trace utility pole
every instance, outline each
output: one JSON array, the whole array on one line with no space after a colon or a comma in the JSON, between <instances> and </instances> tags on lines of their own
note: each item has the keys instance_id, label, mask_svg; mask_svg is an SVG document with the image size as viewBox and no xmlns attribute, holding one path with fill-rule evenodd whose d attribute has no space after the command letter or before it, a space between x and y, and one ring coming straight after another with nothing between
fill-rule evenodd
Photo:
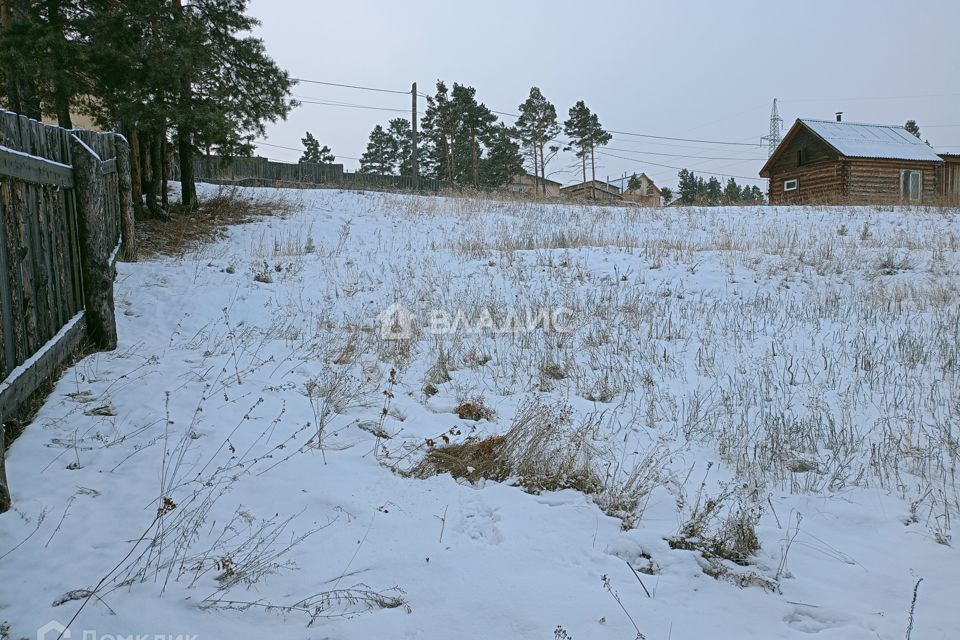
<instances>
[{"instance_id":1,"label":"utility pole","mask_svg":"<svg viewBox=\"0 0 960 640\"><path fill-rule=\"evenodd\" d=\"M413 82L411 91L412 103L411 134L412 132L411 157L411 168L413 176L415 188L419 189L419 179L420 175L419 170L418 147L418 133L417 129L418 123L418 116L417 101L418 97L417 90L417 83Z\"/></svg>"}]
</instances>

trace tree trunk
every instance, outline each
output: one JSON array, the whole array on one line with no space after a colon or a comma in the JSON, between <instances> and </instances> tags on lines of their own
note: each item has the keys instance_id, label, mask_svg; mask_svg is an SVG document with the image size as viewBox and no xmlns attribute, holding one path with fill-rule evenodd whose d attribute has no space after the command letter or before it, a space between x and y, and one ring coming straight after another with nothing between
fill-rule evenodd
<instances>
[{"instance_id":1,"label":"tree trunk","mask_svg":"<svg viewBox=\"0 0 960 640\"><path fill-rule=\"evenodd\" d=\"M58 123L61 128L69 129L73 129L72 119L70 111L70 97L65 91L58 87L56 91L55 101L55 105Z\"/></svg>"},{"instance_id":2,"label":"tree trunk","mask_svg":"<svg viewBox=\"0 0 960 640\"><path fill-rule=\"evenodd\" d=\"M540 145L540 164L541 184L542 194L545 199L546 196L546 190L545 163L546 165L545 156L545 143Z\"/></svg>"},{"instance_id":3,"label":"tree trunk","mask_svg":"<svg viewBox=\"0 0 960 640\"><path fill-rule=\"evenodd\" d=\"M170 158L168 141L166 131L161 137L161 187L160 191L161 195L161 203L164 210L169 211L168 184L169 164Z\"/></svg>"},{"instance_id":4,"label":"tree trunk","mask_svg":"<svg viewBox=\"0 0 960 640\"><path fill-rule=\"evenodd\" d=\"M129 143L118 136L115 139L119 202L121 230L121 258L128 263L137 260L137 251L132 194L131 154Z\"/></svg>"},{"instance_id":5,"label":"tree trunk","mask_svg":"<svg viewBox=\"0 0 960 640\"><path fill-rule=\"evenodd\" d=\"M153 206L152 213L161 217L166 217L166 210L160 205L162 180L162 152L161 137L159 133L155 133L151 137L150 155L151 173L150 192L148 196L148 202L153 201Z\"/></svg>"},{"instance_id":6,"label":"tree trunk","mask_svg":"<svg viewBox=\"0 0 960 640\"><path fill-rule=\"evenodd\" d=\"M158 202L160 183L160 162L159 136L151 132L143 132L140 143L142 151L142 181L146 207L151 217L164 217Z\"/></svg>"},{"instance_id":7,"label":"tree trunk","mask_svg":"<svg viewBox=\"0 0 960 640\"><path fill-rule=\"evenodd\" d=\"M537 148L536 144L532 144L531 147L533 159L534 193L536 197L540 197L540 189L539 168Z\"/></svg>"},{"instance_id":8,"label":"tree trunk","mask_svg":"<svg viewBox=\"0 0 960 640\"><path fill-rule=\"evenodd\" d=\"M181 189L181 204L186 208L192 210L197 208L195 179L193 161L193 148L190 132L180 129L177 134Z\"/></svg>"},{"instance_id":9,"label":"tree trunk","mask_svg":"<svg viewBox=\"0 0 960 640\"><path fill-rule=\"evenodd\" d=\"M474 187L477 188L479 187L479 175L478 154L476 136L472 140L472 155L473 173L473 177Z\"/></svg>"},{"instance_id":10,"label":"tree trunk","mask_svg":"<svg viewBox=\"0 0 960 640\"><path fill-rule=\"evenodd\" d=\"M141 152L138 132L136 127L130 126L127 131L130 149L131 187L131 195L135 212L142 204L141 159Z\"/></svg>"},{"instance_id":11,"label":"tree trunk","mask_svg":"<svg viewBox=\"0 0 960 640\"><path fill-rule=\"evenodd\" d=\"M590 150L591 158L591 167L592 171L591 176L591 199L596 199L595 188L596 177L595 176L595 158L594 149L592 145Z\"/></svg>"}]
</instances>

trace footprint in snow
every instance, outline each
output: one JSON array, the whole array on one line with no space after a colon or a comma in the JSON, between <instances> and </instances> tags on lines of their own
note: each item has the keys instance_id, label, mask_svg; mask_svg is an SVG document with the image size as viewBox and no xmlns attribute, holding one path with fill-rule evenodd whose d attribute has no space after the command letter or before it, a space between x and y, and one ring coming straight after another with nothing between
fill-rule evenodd
<instances>
[{"instance_id":1,"label":"footprint in snow","mask_svg":"<svg viewBox=\"0 0 960 640\"><path fill-rule=\"evenodd\" d=\"M459 519L455 527L457 531L465 535L471 539L493 545L500 544L504 538L496 524L501 519L494 509L479 500L472 500L461 505Z\"/></svg>"},{"instance_id":2,"label":"footprint in snow","mask_svg":"<svg viewBox=\"0 0 960 640\"><path fill-rule=\"evenodd\" d=\"M827 630L841 627L849 623L849 619L839 612L812 606L794 607L794 609L783 619L786 624L795 630L806 633L817 633Z\"/></svg>"}]
</instances>

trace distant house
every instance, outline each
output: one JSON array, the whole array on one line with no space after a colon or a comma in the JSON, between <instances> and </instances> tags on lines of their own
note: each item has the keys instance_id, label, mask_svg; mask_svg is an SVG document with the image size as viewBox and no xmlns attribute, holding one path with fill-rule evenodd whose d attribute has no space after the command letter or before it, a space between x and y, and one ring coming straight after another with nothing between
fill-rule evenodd
<instances>
[{"instance_id":1,"label":"distant house","mask_svg":"<svg viewBox=\"0 0 960 640\"><path fill-rule=\"evenodd\" d=\"M507 188L512 192L517 193L535 194L542 193L545 185L547 197L559 197L561 189L561 183L552 180L539 178L527 172L515 176Z\"/></svg>"},{"instance_id":2,"label":"distant house","mask_svg":"<svg viewBox=\"0 0 960 640\"><path fill-rule=\"evenodd\" d=\"M842 122L839 113L836 121L798 119L760 171L760 175L769 179L769 200L771 204L827 203L842 202L870 204L877 203L934 203L940 200L938 181L944 161L931 147L911 134L903 126L850 123Z\"/></svg>"},{"instance_id":3,"label":"distant house","mask_svg":"<svg viewBox=\"0 0 960 640\"><path fill-rule=\"evenodd\" d=\"M661 192L651 179L643 173L636 177L640 185L633 188L628 188L622 194L623 199L637 203L643 206L653 207L660 206L662 201Z\"/></svg>"},{"instance_id":4,"label":"distant house","mask_svg":"<svg viewBox=\"0 0 960 640\"><path fill-rule=\"evenodd\" d=\"M581 199L614 200L621 200L623 199L619 188L611 184L596 179L560 188L560 195L570 198Z\"/></svg>"}]
</instances>

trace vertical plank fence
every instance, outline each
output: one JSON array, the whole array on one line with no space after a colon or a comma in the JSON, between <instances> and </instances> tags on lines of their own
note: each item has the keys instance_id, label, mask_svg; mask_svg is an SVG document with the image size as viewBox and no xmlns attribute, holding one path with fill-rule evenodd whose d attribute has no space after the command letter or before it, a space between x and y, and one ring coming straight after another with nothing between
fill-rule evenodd
<instances>
[{"instance_id":1,"label":"vertical plank fence","mask_svg":"<svg viewBox=\"0 0 960 640\"><path fill-rule=\"evenodd\" d=\"M195 179L199 182L257 187L326 188L392 191L414 191L428 193L438 193L446 191L462 191L472 188L450 181L422 177L418 180L411 176L384 175L345 171L342 164L294 163L277 162L260 157L197 156L194 162ZM168 171L168 180L179 180L179 167L173 162Z\"/></svg>"},{"instance_id":2,"label":"vertical plank fence","mask_svg":"<svg viewBox=\"0 0 960 640\"><path fill-rule=\"evenodd\" d=\"M124 180L117 169L129 171L129 162L118 161L118 154L128 157L128 145L119 134L66 130L0 110L0 382L0 421L5 422L19 413L24 403L86 340L102 350L116 347L116 327L113 306L114 265L123 235L125 255L135 254L129 172ZM0 513L10 507L10 497L0 459ZM0 458L4 455L3 432L0 428Z\"/></svg>"}]
</instances>

